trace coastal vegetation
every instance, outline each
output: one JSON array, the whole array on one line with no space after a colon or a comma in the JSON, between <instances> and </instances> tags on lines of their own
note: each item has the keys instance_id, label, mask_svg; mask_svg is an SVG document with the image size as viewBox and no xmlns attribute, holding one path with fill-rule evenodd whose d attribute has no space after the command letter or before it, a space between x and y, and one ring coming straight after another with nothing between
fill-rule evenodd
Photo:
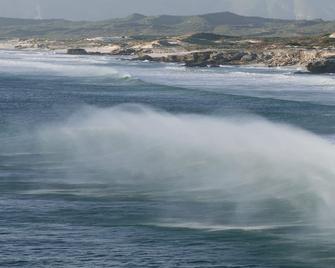
<instances>
[{"instance_id":1,"label":"coastal vegetation","mask_svg":"<svg viewBox=\"0 0 335 268\"><path fill-rule=\"evenodd\" d=\"M227 12L209 14L194 16L172 16L168 15L154 16L146 16L139 14L134 14L125 18L115 19L100 21L84 21L54 20L15 19L7 18L0 18L0 38L45 38L68 39L83 37L108 36L154 35L162 36L181 35L200 32L213 33L221 35L243 36L284 37L315 35L330 33L334 32L335 26L335 21L313 20L287 20L242 16Z\"/></svg>"}]
</instances>

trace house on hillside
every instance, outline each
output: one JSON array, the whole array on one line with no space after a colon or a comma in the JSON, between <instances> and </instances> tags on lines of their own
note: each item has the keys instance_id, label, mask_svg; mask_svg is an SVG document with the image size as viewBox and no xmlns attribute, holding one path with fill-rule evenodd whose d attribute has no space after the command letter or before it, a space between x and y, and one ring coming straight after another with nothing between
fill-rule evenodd
<instances>
[{"instance_id":1,"label":"house on hillside","mask_svg":"<svg viewBox=\"0 0 335 268\"><path fill-rule=\"evenodd\" d=\"M330 38L334 38L335 40L335 32L333 33L328 37Z\"/></svg>"}]
</instances>

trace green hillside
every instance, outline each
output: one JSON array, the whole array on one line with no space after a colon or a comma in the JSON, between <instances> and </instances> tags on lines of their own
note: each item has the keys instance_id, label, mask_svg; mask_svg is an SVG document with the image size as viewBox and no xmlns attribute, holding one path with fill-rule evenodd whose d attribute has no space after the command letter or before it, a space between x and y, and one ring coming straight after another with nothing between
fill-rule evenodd
<instances>
[{"instance_id":1,"label":"green hillside","mask_svg":"<svg viewBox=\"0 0 335 268\"><path fill-rule=\"evenodd\" d=\"M125 35L179 35L200 32L205 32L223 35L244 36L266 36L268 37L281 36L281 37L311 35L335 32L335 22L331 21L315 20L310 21L304 20L297 21L293 20L265 19L267 18L241 16L228 12L217 13L195 16L171 16L167 15L157 16L146 16L138 14L134 14L125 18L94 22L83 21L77 22L62 20L36 20L0 18L0 38L63 38L63 39L87 37Z\"/></svg>"}]
</instances>

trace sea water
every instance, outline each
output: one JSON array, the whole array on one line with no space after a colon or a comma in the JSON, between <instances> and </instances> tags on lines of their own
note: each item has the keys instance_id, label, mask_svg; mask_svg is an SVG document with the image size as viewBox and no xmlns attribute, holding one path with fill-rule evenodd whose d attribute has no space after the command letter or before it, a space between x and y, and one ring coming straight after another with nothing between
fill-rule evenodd
<instances>
[{"instance_id":1,"label":"sea water","mask_svg":"<svg viewBox=\"0 0 335 268\"><path fill-rule=\"evenodd\" d=\"M295 68L234 67L208 68L187 68L181 65L140 62L110 57L69 56L45 52L0 51L0 266L5 267L302 267L335 267L335 148L333 143L335 131L335 77L331 75L317 75L299 74Z\"/></svg>"}]
</instances>

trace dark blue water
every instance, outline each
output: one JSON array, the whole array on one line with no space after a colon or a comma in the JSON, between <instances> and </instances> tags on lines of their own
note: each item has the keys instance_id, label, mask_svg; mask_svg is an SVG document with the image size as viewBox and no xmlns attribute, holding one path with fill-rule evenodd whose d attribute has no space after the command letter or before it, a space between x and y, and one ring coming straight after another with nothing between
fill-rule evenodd
<instances>
[{"instance_id":1,"label":"dark blue water","mask_svg":"<svg viewBox=\"0 0 335 268\"><path fill-rule=\"evenodd\" d=\"M0 52L0 216L0 266L5 267L327 267L335 267L334 201L332 194L335 189L335 154L331 140L335 131L334 76L295 76L291 70L270 70L258 68L230 68L219 70L196 69L190 70L177 66L131 62L106 58L79 58L47 54Z\"/></svg>"}]
</instances>

